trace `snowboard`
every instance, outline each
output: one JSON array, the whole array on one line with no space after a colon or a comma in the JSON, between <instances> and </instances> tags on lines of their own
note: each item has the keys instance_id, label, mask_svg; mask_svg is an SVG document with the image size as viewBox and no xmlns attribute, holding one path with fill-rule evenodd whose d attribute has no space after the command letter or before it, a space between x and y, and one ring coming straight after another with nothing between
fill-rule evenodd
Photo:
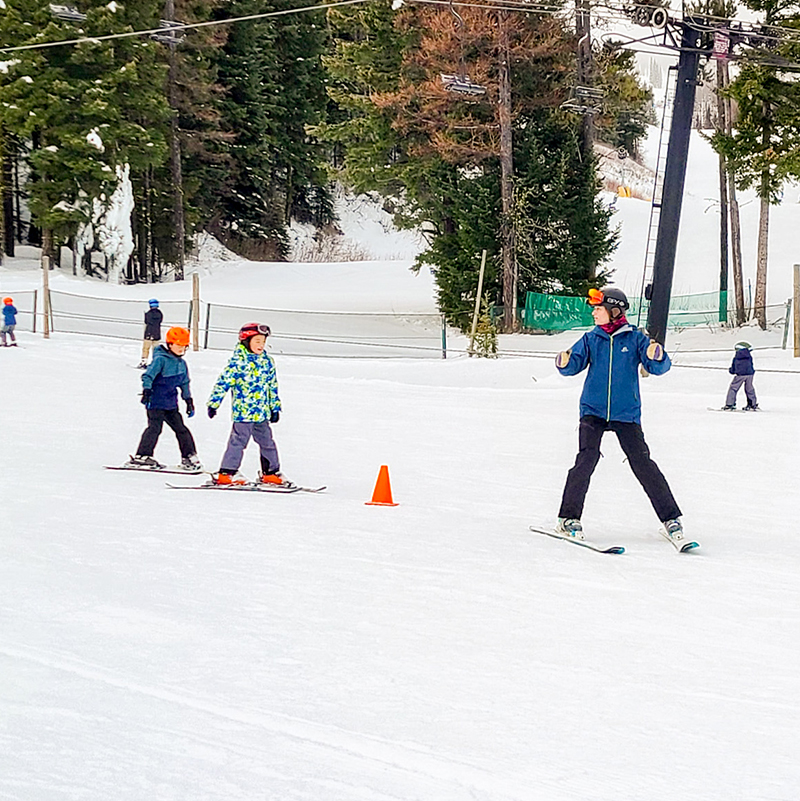
<instances>
[{"instance_id":1,"label":"snowboard","mask_svg":"<svg viewBox=\"0 0 800 801\"><path fill-rule=\"evenodd\" d=\"M164 465L157 467L138 466L125 464L123 465L104 465L104 469L131 471L160 473L165 474L198 475L203 474L205 471L201 468L194 470L184 469L179 466L170 466Z\"/></svg>"},{"instance_id":2,"label":"snowboard","mask_svg":"<svg viewBox=\"0 0 800 801\"><path fill-rule=\"evenodd\" d=\"M613 546L605 547L597 545L589 541L562 537L554 531L530 526L529 529L533 532L542 534L552 538L576 545L600 553L621 554L625 552L624 546Z\"/></svg>"}]
</instances>

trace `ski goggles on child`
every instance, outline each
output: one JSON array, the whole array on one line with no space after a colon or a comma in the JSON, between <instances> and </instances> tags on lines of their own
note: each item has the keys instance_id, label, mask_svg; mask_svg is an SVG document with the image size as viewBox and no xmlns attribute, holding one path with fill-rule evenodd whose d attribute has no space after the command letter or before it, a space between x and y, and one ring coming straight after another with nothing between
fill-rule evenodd
<instances>
[{"instance_id":1,"label":"ski goggles on child","mask_svg":"<svg viewBox=\"0 0 800 801\"><path fill-rule=\"evenodd\" d=\"M257 335L269 336L271 332L269 326L264 324L252 323L247 323L240 329L239 336L239 340L243 341Z\"/></svg>"}]
</instances>

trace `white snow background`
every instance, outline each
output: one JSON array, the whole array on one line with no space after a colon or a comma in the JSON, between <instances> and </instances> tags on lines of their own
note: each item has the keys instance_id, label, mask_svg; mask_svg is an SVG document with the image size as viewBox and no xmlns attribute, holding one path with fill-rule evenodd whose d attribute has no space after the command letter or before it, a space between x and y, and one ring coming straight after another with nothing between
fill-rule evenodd
<instances>
[{"instance_id":1,"label":"white snow background","mask_svg":"<svg viewBox=\"0 0 800 801\"><path fill-rule=\"evenodd\" d=\"M780 333L692 331L668 335L676 366L665 377L642 380L644 433L683 510L686 529L703 547L680 555L656 533L657 521L612 435L607 435L583 520L591 538L628 549L623 556L600 555L528 532L528 524L552 525L575 452L581 378L563 379L548 360L530 358L395 360L276 357L284 410L275 432L286 475L299 483L329 485L325 494L257 495L167 490L164 476L103 471L134 451L144 425L136 342L55 333L50 340L21 331L20 348L0 350L0 798L18 801L616 801L793 801L798 797L800 721L800 527L797 522L800 364L775 346ZM306 309L434 311L431 277L408 273L406 261L325 265L202 262L203 297L211 301ZM716 163L702 141L693 140L675 292L716 289L716 216L705 210L716 193ZM229 432L228 401L213 422L203 408L226 352L187 353L199 413L189 422L207 468L216 469ZM733 343L743 337L753 341L761 415L708 412L723 403ZM800 207L788 195L771 224L772 303L788 298ZM620 286L636 291L649 207L642 201L618 200L624 240L616 260ZM78 292L140 299L188 297L189 285L115 287L55 274L52 285ZM37 285L38 275L20 260L0 269L0 294ZM367 507L380 464L388 464L397 508ZM555 352L579 335L515 338L510 343ZM743 206L746 266L754 264L756 203ZM179 458L173 434L166 428L155 455L172 464ZM242 469L255 474L258 454L251 444Z\"/></svg>"}]
</instances>

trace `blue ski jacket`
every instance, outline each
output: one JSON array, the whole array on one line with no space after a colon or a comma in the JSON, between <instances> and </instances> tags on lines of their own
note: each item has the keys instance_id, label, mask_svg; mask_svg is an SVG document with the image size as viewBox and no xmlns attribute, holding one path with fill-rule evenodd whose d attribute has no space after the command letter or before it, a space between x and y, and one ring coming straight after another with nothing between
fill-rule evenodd
<instances>
[{"instance_id":1,"label":"blue ski jacket","mask_svg":"<svg viewBox=\"0 0 800 801\"><path fill-rule=\"evenodd\" d=\"M665 373L671 368L671 362L665 351L663 360L657 361L648 358L646 352L651 340L635 326L629 324L622 327L611 335L598 326L588 332L573 346L569 361L565 367L558 369L562 375L573 376L589 368L580 401L580 416L593 415L609 421L627 422L641 424L641 409L638 368L640 364L651 374L660 375Z\"/></svg>"},{"instance_id":2,"label":"blue ski jacket","mask_svg":"<svg viewBox=\"0 0 800 801\"><path fill-rule=\"evenodd\" d=\"M729 369L729 373L739 376L743 376L754 375L755 371L750 350L742 348L737 350L733 359L731 367Z\"/></svg>"},{"instance_id":3,"label":"blue ski jacket","mask_svg":"<svg viewBox=\"0 0 800 801\"><path fill-rule=\"evenodd\" d=\"M16 325L16 317L17 311L16 307L12 304L5 304L2 308L4 325L10 326L11 325Z\"/></svg>"},{"instance_id":4,"label":"blue ski jacket","mask_svg":"<svg viewBox=\"0 0 800 801\"><path fill-rule=\"evenodd\" d=\"M152 389L152 395L147 408L169 410L178 408L178 388L183 399L188 400L191 396L189 385L190 381L187 364L183 358L176 355L164 345L160 345L153 350L153 360L142 376L143 389Z\"/></svg>"}]
</instances>

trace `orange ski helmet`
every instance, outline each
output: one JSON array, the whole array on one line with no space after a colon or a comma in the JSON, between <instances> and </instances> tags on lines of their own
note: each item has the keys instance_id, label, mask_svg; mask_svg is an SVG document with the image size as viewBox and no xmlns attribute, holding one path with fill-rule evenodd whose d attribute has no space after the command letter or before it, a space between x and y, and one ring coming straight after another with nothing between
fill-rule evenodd
<instances>
[{"instance_id":1,"label":"orange ski helmet","mask_svg":"<svg viewBox=\"0 0 800 801\"><path fill-rule=\"evenodd\" d=\"M172 327L166 332L166 344L173 344L185 346L188 346L190 342L190 333L188 329L180 327Z\"/></svg>"},{"instance_id":2,"label":"orange ski helmet","mask_svg":"<svg viewBox=\"0 0 800 801\"><path fill-rule=\"evenodd\" d=\"M6 305L12 305L13 303L13 301L11 297L6 297L3 299L3 303Z\"/></svg>"}]
</instances>

